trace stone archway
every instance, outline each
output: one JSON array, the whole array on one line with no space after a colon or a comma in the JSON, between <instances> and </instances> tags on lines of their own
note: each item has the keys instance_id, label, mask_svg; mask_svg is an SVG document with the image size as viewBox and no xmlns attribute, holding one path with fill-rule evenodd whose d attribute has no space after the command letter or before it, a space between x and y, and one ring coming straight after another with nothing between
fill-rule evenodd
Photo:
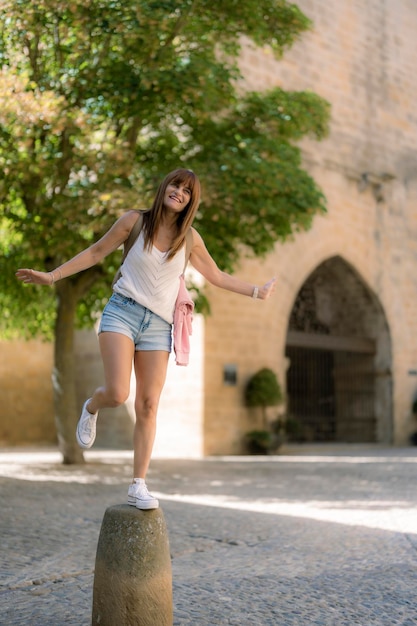
<instances>
[{"instance_id":1,"label":"stone archway","mask_svg":"<svg viewBox=\"0 0 417 626\"><path fill-rule=\"evenodd\" d=\"M289 363L287 371L287 413L291 420L298 441L327 441L357 443L392 443L392 406L391 343L389 329L383 309L378 299L352 267L337 255L320 264L306 280L297 295L289 320L286 342L286 353Z\"/></svg>"}]
</instances>

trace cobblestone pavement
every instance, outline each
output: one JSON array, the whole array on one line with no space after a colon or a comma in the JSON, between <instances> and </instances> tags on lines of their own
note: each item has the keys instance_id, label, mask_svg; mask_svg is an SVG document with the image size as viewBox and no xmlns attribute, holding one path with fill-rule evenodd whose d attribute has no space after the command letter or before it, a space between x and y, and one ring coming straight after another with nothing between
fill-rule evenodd
<instances>
[{"instance_id":1,"label":"cobblestone pavement","mask_svg":"<svg viewBox=\"0 0 417 626\"><path fill-rule=\"evenodd\" d=\"M153 460L148 478L149 489L159 497L168 528L173 566L174 626L207 626L224 625L247 626L374 626L417 625L417 448L343 447L287 448L277 457L239 457L198 460ZM124 502L130 477L131 453L90 450L85 466L63 466L56 451L10 451L0 451L1 548L0 553L0 624L6 626L89 626L91 622L93 571L99 530L106 507Z\"/></svg>"}]
</instances>

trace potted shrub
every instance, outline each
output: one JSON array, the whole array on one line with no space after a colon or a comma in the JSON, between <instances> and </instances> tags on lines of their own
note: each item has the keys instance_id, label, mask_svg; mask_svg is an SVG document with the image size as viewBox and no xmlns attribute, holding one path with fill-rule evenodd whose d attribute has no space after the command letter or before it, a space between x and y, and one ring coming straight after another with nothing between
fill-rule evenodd
<instances>
[{"instance_id":1,"label":"potted shrub","mask_svg":"<svg viewBox=\"0 0 417 626\"><path fill-rule=\"evenodd\" d=\"M245 442L249 453L256 455L256 454L261 455L267 454L271 450L272 446L273 436L269 431L265 430L252 430L245 434Z\"/></svg>"},{"instance_id":2,"label":"potted shrub","mask_svg":"<svg viewBox=\"0 0 417 626\"><path fill-rule=\"evenodd\" d=\"M413 400L412 407L412 413L415 419L417 418L417 398ZM417 446L417 432L415 432L411 434L410 438L410 442L412 445Z\"/></svg>"},{"instance_id":3,"label":"potted shrub","mask_svg":"<svg viewBox=\"0 0 417 626\"><path fill-rule=\"evenodd\" d=\"M245 434L245 441L250 453L257 454L265 454L274 449L280 446L277 440L276 433L273 433L268 422L267 411L268 407L280 405L283 401L283 396L280 385L274 372L268 368L263 368L253 375L249 380L245 389L245 404L250 408L260 409L261 421L261 428L253 430Z\"/></svg>"}]
</instances>

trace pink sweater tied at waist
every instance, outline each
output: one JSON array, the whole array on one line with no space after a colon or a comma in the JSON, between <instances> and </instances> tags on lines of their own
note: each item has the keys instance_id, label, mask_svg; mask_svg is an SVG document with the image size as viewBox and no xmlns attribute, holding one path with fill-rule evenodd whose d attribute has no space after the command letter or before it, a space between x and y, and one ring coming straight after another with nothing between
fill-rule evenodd
<instances>
[{"instance_id":1,"label":"pink sweater tied at waist","mask_svg":"<svg viewBox=\"0 0 417 626\"><path fill-rule=\"evenodd\" d=\"M194 303L185 285L184 275L181 275L178 295L175 305L173 327L174 350L176 358L176 364L182 366L186 366L189 362L190 344L189 337L192 333L192 324L194 307Z\"/></svg>"}]
</instances>

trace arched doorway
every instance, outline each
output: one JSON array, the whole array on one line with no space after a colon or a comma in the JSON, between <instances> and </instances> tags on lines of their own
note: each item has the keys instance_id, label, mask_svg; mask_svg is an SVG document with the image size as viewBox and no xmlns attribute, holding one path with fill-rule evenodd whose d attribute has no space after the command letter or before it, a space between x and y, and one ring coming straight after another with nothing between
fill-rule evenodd
<instances>
[{"instance_id":1,"label":"arched doorway","mask_svg":"<svg viewBox=\"0 0 417 626\"><path fill-rule=\"evenodd\" d=\"M369 289L355 270L340 257L333 257L320 265L307 279L297 295L289 320L286 343L286 355L288 359L287 380L287 413L292 425L296 440L309 442L392 443L392 407L391 344L388 326L383 310L375 294Z\"/></svg>"}]
</instances>

